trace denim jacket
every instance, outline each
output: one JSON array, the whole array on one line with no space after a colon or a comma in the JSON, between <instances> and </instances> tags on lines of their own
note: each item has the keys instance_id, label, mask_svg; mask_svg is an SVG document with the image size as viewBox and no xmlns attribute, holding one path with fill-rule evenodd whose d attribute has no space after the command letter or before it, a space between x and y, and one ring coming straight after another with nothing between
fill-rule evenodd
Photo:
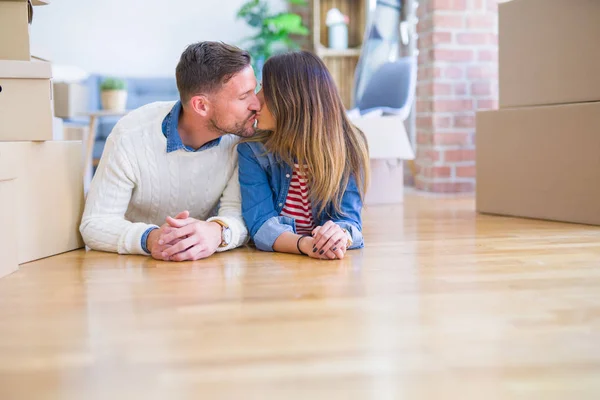
<instances>
[{"instance_id":1,"label":"denim jacket","mask_svg":"<svg viewBox=\"0 0 600 400\"><path fill-rule=\"evenodd\" d=\"M273 251L273 244L282 233L287 231L296 233L295 221L291 218L280 215L287 196L293 171L292 167L288 165L272 154L268 153L262 143L253 142L238 144L239 164L239 177L242 199L242 215L257 248L264 251ZM364 247L361 215L362 203L355 179L351 177L342 198L341 205L342 215L336 213L331 202L319 216L313 204L313 219L317 227L330 220L348 231L353 239L350 249Z\"/></svg>"}]
</instances>

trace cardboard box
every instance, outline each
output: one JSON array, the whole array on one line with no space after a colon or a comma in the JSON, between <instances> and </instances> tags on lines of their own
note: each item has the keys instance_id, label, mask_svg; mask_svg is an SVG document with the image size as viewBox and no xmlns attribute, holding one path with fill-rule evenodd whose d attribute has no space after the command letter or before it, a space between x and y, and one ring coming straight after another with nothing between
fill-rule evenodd
<instances>
[{"instance_id":1,"label":"cardboard box","mask_svg":"<svg viewBox=\"0 0 600 400\"><path fill-rule=\"evenodd\" d=\"M2 177L5 175L0 175L0 221L2 221L2 229L0 229L0 278L10 274L18 269L17 242L17 238L14 233L16 226L16 217L14 211L16 206L15 197L15 182L13 178Z\"/></svg>"},{"instance_id":2,"label":"cardboard box","mask_svg":"<svg viewBox=\"0 0 600 400\"><path fill-rule=\"evenodd\" d=\"M54 82L53 88L54 102L54 116L62 118L72 118L80 115L80 114L88 111L88 94L87 87L81 83L71 82Z\"/></svg>"},{"instance_id":3,"label":"cardboard box","mask_svg":"<svg viewBox=\"0 0 600 400\"><path fill-rule=\"evenodd\" d=\"M479 212L588 224L600 225L600 102L565 105L508 109L478 113L476 141L477 150L476 161L477 184L476 193L476 207Z\"/></svg>"},{"instance_id":4,"label":"cardboard box","mask_svg":"<svg viewBox=\"0 0 600 400\"><path fill-rule=\"evenodd\" d=\"M43 61L14 61L0 60L0 141L39 141L52 140L53 132L53 110L51 77L52 73L50 63Z\"/></svg>"},{"instance_id":5,"label":"cardboard box","mask_svg":"<svg viewBox=\"0 0 600 400\"><path fill-rule=\"evenodd\" d=\"M598 43L600 36L600 0L514 0L499 5L499 102L500 108L596 101L600 101L600 47Z\"/></svg>"},{"instance_id":6,"label":"cardboard box","mask_svg":"<svg viewBox=\"0 0 600 400\"><path fill-rule=\"evenodd\" d=\"M17 60L30 61L30 32L29 27L33 18L34 10L32 6L43 5L48 4L48 1L36 0L31 1L25 0L2 0L0 3L0 60Z\"/></svg>"},{"instance_id":7,"label":"cardboard box","mask_svg":"<svg viewBox=\"0 0 600 400\"><path fill-rule=\"evenodd\" d=\"M414 153L408 139L402 118L397 116L390 116L377 115L373 116L355 117L350 118L356 126L363 131L367 139L371 161L371 183L366 193L365 200L365 205L395 204L403 202L404 192L404 184L403 161L414 159Z\"/></svg>"},{"instance_id":8,"label":"cardboard box","mask_svg":"<svg viewBox=\"0 0 600 400\"><path fill-rule=\"evenodd\" d=\"M11 168L16 171L16 206L11 212L19 217L19 222L16 227L19 264L54 255L83 247L83 242L79 232L79 226L84 205L83 192L83 167L81 142L67 142L51 141L49 142L0 142L0 171Z\"/></svg>"}]
</instances>

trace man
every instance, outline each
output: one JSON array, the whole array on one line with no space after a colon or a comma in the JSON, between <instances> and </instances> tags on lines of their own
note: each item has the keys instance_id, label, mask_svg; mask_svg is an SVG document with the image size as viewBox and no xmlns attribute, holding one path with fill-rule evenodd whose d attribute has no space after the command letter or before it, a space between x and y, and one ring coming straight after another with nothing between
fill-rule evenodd
<instances>
[{"instance_id":1,"label":"man","mask_svg":"<svg viewBox=\"0 0 600 400\"><path fill-rule=\"evenodd\" d=\"M232 249L244 243L247 237L247 230L241 216L241 203L237 169L237 153L233 147L238 137L248 137L254 135L254 125L260 106L255 90L257 84L248 53L233 46L215 42L201 42L189 46L182 55L176 69L176 79L181 101L174 102L155 102L133 111L119 121L107 139L103 155L89 191L80 230L87 246L93 249L124 254L147 254L157 259L177 261L196 260L210 256L215 252ZM217 207L217 216L208 218Z\"/></svg>"}]
</instances>

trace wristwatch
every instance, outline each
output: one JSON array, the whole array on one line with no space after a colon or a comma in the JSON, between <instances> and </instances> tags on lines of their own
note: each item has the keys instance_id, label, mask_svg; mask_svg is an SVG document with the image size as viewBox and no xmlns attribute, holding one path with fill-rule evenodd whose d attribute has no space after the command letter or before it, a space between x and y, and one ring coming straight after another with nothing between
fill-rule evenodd
<instances>
[{"instance_id":1,"label":"wristwatch","mask_svg":"<svg viewBox=\"0 0 600 400\"><path fill-rule=\"evenodd\" d=\"M214 219L210 222L215 222L219 224L221 227L221 243L218 247L224 247L228 246L231 242L232 238L232 234L231 230L228 225L224 222L220 220L216 219Z\"/></svg>"}]
</instances>

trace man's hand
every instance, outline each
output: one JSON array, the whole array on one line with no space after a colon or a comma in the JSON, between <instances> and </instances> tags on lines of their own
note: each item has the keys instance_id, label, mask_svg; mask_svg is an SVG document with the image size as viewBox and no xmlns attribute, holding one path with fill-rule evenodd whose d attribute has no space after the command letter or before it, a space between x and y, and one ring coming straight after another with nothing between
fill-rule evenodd
<instances>
[{"instance_id":1,"label":"man's hand","mask_svg":"<svg viewBox=\"0 0 600 400\"><path fill-rule=\"evenodd\" d=\"M147 238L146 247L150 252L153 259L169 261L163 257L162 254L168 247L175 244L181 240L181 239L176 240L171 242L167 242L164 244L160 244L158 243L161 236L171 231L172 227L168 223L164 223L161 227L150 232ZM189 218L189 211L184 211L175 216L175 219L184 220Z\"/></svg>"},{"instance_id":2,"label":"man's hand","mask_svg":"<svg viewBox=\"0 0 600 400\"><path fill-rule=\"evenodd\" d=\"M178 219L167 217L167 222L170 227L170 231L160 236L158 243L161 245L169 243L172 245L162 251L162 258L175 261L187 261L203 259L213 254L221 243L221 225L215 222L208 222L197 220L193 218Z\"/></svg>"}]
</instances>

